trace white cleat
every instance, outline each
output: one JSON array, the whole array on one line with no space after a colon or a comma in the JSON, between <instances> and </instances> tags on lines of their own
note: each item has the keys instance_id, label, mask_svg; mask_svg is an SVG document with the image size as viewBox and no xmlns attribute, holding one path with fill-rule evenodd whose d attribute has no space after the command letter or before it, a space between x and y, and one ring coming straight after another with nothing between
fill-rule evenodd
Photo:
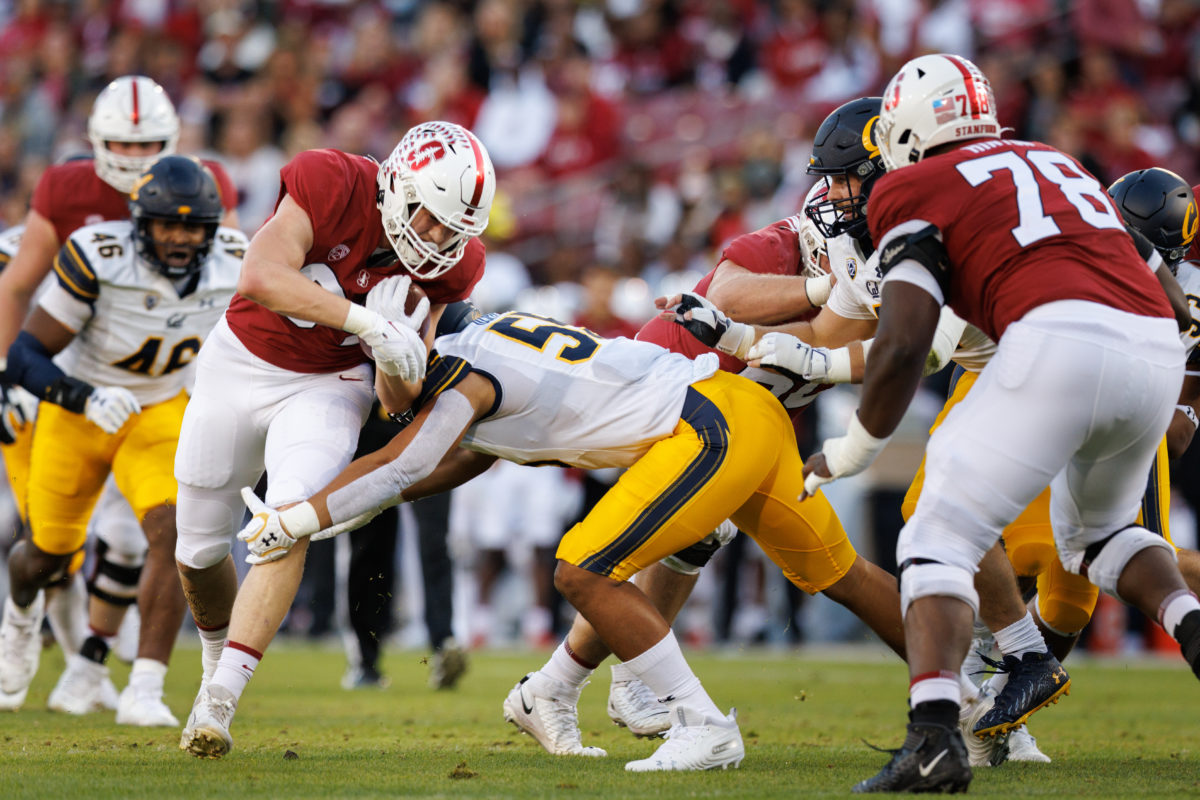
<instances>
[{"instance_id":1,"label":"white cleat","mask_svg":"<svg viewBox=\"0 0 1200 800\"><path fill-rule=\"evenodd\" d=\"M1008 741L1009 753L1008 757L1009 761L1040 763L1051 763L1051 758L1038 749L1036 740L1028 731L1027 726L1023 724L1009 733Z\"/></svg>"},{"instance_id":2,"label":"white cleat","mask_svg":"<svg viewBox=\"0 0 1200 800\"><path fill-rule=\"evenodd\" d=\"M997 766L1009 758L1008 735L1002 735L984 738L976 736L973 731L975 725L991 708L994 703L994 696L986 691L982 691L976 699L965 701L961 707L958 725L967 750L970 767Z\"/></svg>"},{"instance_id":3,"label":"white cleat","mask_svg":"<svg viewBox=\"0 0 1200 800\"><path fill-rule=\"evenodd\" d=\"M198 757L209 758L220 758L232 749L232 739L229 730L236 708L237 700L230 691L221 686L207 684L202 687L195 701L186 726L181 737L180 748Z\"/></svg>"},{"instance_id":4,"label":"white cleat","mask_svg":"<svg viewBox=\"0 0 1200 800\"><path fill-rule=\"evenodd\" d=\"M110 711L116 711L119 704L119 694L114 685L110 677L106 675L101 684L99 696L99 701L104 709Z\"/></svg>"},{"instance_id":5,"label":"white cleat","mask_svg":"<svg viewBox=\"0 0 1200 800\"><path fill-rule=\"evenodd\" d=\"M137 687L131 684L120 693L117 710L116 724L144 727L178 727L178 721L162 699L161 691Z\"/></svg>"},{"instance_id":6,"label":"white cleat","mask_svg":"<svg viewBox=\"0 0 1200 800\"><path fill-rule=\"evenodd\" d=\"M705 718L702 724L693 726L674 725L665 735L666 740L649 758L628 762L625 766L626 771L637 772L664 771L690 771L735 768L739 766L745 754L743 741L736 720L736 709L733 709L725 719Z\"/></svg>"},{"instance_id":7,"label":"white cleat","mask_svg":"<svg viewBox=\"0 0 1200 800\"><path fill-rule=\"evenodd\" d=\"M105 710L102 695L104 682L108 680L109 675L107 666L94 662L79 654L72 654L68 658L66 667L48 698L47 705L50 710L73 715L82 715Z\"/></svg>"},{"instance_id":8,"label":"white cleat","mask_svg":"<svg viewBox=\"0 0 1200 800\"><path fill-rule=\"evenodd\" d=\"M666 705L660 702L650 688L642 681L634 679L627 681L614 680L611 684L607 707L608 716L616 725L628 728L630 732L639 737L653 737L663 735L671 727L670 712Z\"/></svg>"},{"instance_id":9,"label":"white cleat","mask_svg":"<svg viewBox=\"0 0 1200 800\"><path fill-rule=\"evenodd\" d=\"M503 704L504 720L516 726L519 730L532 736L552 755L573 755L595 757L607 756L606 750L596 747L586 747L582 745L577 713L577 705L582 687L573 688L538 671L528 674L510 691Z\"/></svg>"},{"instance_id":10,"label":"white cleat","mask_svg":"<svg viewBox=\"0 0 1200 800\"><path fill-rule=\"evenodd\" d=\"M39 591L33 604L23 612L19 612L11 597L5 599L3 619L0 623L0 707L11 710L17 710L24 701L30 684L37 670L41 648L40 628L44 614L45 600L44 591Z\"/></svg>"}]
</instances>

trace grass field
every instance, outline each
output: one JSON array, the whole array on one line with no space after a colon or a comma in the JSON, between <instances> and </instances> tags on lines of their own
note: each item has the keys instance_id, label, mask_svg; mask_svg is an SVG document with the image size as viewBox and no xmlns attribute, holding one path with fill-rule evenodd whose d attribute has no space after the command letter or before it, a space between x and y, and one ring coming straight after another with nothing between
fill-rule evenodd
<instances>
[{"instance_id":1,"label":"grass field","mask_svg":"<svg viewBox=\"0 0 1200 800\"><path fill-rule=\"evenodd\" d=\"M241 703L233 729L234 751L222 761L201 761L177 750L178 730L117 728L108 714L75 719L44 711L44 701L62 664L57 651L47 651L25 711L0 717L0 798L378 797L525 798L825 797L845 795L855 782L874 773L888 758L863 742L894 748L902 739L906 675L897 661L875 649L812 653L746 652L692 655L693 665L720 706L737 705L748 755L739 770L729 772L634 775L623 772L624 761L648 755L655 746L611 725L604 711L609 672L602 668L580 704L584 742L608 749L608 759L553 758L501 720L500 703L517 678L545 661L542 653L486 653L473 656L470 671L457 691L437 693L425 688L427 669L419 652L389 652L385 665L394 682L387 690L345 692L337 686L344 664L339 651L280 642L267 657ZM978 769L970 792L989 797L1179 797L1200 795L1200 687L1182 662L1078 662L1070 666L1075 685L1069 698L1034 717L1033 732L1055 763ZM168 702L182 720L192 699L199 666L199 651L182 649L168 680ZM113 677L122 686L127 668L117 665Z\"/></svg>"}]
</instances>

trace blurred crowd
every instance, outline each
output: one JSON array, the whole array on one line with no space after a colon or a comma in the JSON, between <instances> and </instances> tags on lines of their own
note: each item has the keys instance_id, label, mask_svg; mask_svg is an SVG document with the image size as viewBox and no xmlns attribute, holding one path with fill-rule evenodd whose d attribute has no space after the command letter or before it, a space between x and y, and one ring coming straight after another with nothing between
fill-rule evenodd
<instances>
[{"instance_id":1,"label":"blurred crowd","mask_svg":"<svg viewBox=\"0 0 1200 800\"><path fill-rule=\"evenodd\" d=\"M1189 0L462 0L0 0L0 228L20 223L44 166L88 151L84 127L96 93L114 77L139 72L165 86L184 122L178 150L220 160L237 185L239 219L250 234L271 214L279 190L279 168L300 150L325 146L384 158L412 123L446 119L471 128L489 148L500 183L487 234L488 269L475 298L485 308L517 307L587 324L602 333L630 334L653 313L652 297L688 288L711 267L729 239L795 213L813 179L805 173L813 132L828 112L850 98L876 93L899 65L920 52L954 52L973 59L993 81L1002 121L1016 137L1043 140L1080 158L1105 184L1130 170L1163 165L1195 182L1200 175L1200 4ZM726 581L708 593L720 610L717 637L761 637L765 617L786 615L787 638L797 638L796 599L780 586L775 600L751 554L746 565L716 569L746 573L740 589ZM520 625L528 638L544 644L553 608ZM491 559L473 604L492 592L502 562ZM298 617L295 624L319 629L328 604ZM490 616L471 638L504 638ZM556 512L564 526L578 510L566 502ZM523 566L535 570L547 560L536 552ZM711 637L711 624L695 624L697 638Z\"/></svg>"}]
</instances>

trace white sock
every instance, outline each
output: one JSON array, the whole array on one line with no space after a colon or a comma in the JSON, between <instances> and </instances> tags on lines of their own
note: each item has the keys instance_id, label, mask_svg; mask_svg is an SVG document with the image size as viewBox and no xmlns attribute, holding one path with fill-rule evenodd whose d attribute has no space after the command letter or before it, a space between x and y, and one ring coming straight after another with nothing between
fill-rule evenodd
<instances>
[{"instance_id":1,"label":"white sock","mask_svg":"<svg viewBox=\"0 0 1200 800\"><path fill-rule=\"evenodd\" d=\"M960 672L958 677L962 701L961 705L965 708L967 704L975 701L979 699L981 695L979 689L971 679Z\"/></svg>"},{"instance_id":2,"label":"white sock","mask_svg":"<svg viewBox=\"0 0 1200 800\"><path fill-rule=\"evenodd\" d=\"M910 705L914 708L921 703L928 702L947 700L961 706L962 700L960 682L960 677L957 673L942 671L921 674L910 685Z\"/></svg>"},{"instance_id":3,"label":"white sock","mask_svg":"<svg viewBox=\"0 0 1200 800\"><path fill-rule=\"evenodd\" d=\"M630 672L645 683L671 711L673 722L685 726L702 724L705 717L721 722L725 717L710 698L684 658L673 631L669 631L662 640L634 658L623 662Z\"/></svg>"},{"instance_id":4,"label":"white sock","mask_svg":"<svg viewBox=\"0 0 1200 800\"><path fill-rule=\"evenodd\" d=\"M203 675L205 679L211 680L221 658L228 631L228 625L217 629L198 629L202 644L202 665Z\"/></svg>"},{"instance_id":5,"label":"white sock","mask_svg":"<svg viewBox=\"0 0 1200 800\"><path fill-rule=\"evenodd\" d=\"M628 682L637 678L629 669L627 665L621 661L611 666L612 682L617 683Z\"/></svg>"},{"instance_id":6,"label":"white sock","mask_svg":"<svg viewBox=\"0 0 1200 800\"><path fill-rule=\"evenodd\" d=\"M65 653L77 653L87 635L87 612L88 598L86 586L82 575L77 572L72 576L67 584L47 594L46 607L46 615L57 642Z\"/></svg>"},{"instance_id":7,"label":"white sock","mask_svg":"<svg viewBox=\"0 0 1200 800\"><path fill-rule=\"evenodd\" d=\"M133 663L129 678L129 685L143 691L154 692L161 696L163 689L165 675L167 671L167 665L157 660L138 657Z\"/></svg>"},{"instance_id":8,"label":"white sock","mask_svg":"<svg viewBox=\"0 0 1200 800\"><path fill-rule=\"evenodd\" d=\"M1021 619L994 634L996 645L1004 655L1020 658L1027 653L1043 653L1049 650L1041 633L1034 622L1032 615L1027 611Z\"/></svg>"},{"instance_id":9,"label":"white sock","mask_svg":"<svg viewBox=\"0 0 1200 800\"><path fill-rule=\"evenodd\" d=\"M239 699L260 661L263 654L241 644L230 641L224 649L210 683L221 686L233 693L235 699Z\"/></svg>"},{"instance_id":10,"label":"white sock","mask_svg":"<svg viewBox=\"0 0 1200 800\"><path fill-rule=\"evenodd\" d=\"M1193 610L1200 609L1200 600L1189 591L1181 590L1167 597L1160 606L1158 615L1160 623L1164 630L1173 637L1175 636L1175 629L1186 614Z\"/></svg>"},{"instance_id":11,"label":"white sock","mask_svg":"<svg viewBox=\"0 0 1200 800\"><path fill-rule=\"evenodd\" d=\"M565 638L554 651L549 661L539 670L545 675L575 688L581 688L586 682L594 670L594 666L590 668L579 661L572 653Z\"/></svg>"}]
</instances>

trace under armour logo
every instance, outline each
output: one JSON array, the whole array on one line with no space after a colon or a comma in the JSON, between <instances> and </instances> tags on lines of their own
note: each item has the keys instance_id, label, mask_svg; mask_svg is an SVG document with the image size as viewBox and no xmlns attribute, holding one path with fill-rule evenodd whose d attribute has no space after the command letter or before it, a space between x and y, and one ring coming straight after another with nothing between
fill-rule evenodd
<instances>
[{"instance_id":1,"label":"under armour logo","mask_svg":"<svg viewBox=\"0 0 1200 800\"><path fill-rule=\"evenodd\" d=\"M280 537L274 532L268 532L262 537L261 544L268 547L272 546L278 543Z\"/></svg>"}]
</instances>

